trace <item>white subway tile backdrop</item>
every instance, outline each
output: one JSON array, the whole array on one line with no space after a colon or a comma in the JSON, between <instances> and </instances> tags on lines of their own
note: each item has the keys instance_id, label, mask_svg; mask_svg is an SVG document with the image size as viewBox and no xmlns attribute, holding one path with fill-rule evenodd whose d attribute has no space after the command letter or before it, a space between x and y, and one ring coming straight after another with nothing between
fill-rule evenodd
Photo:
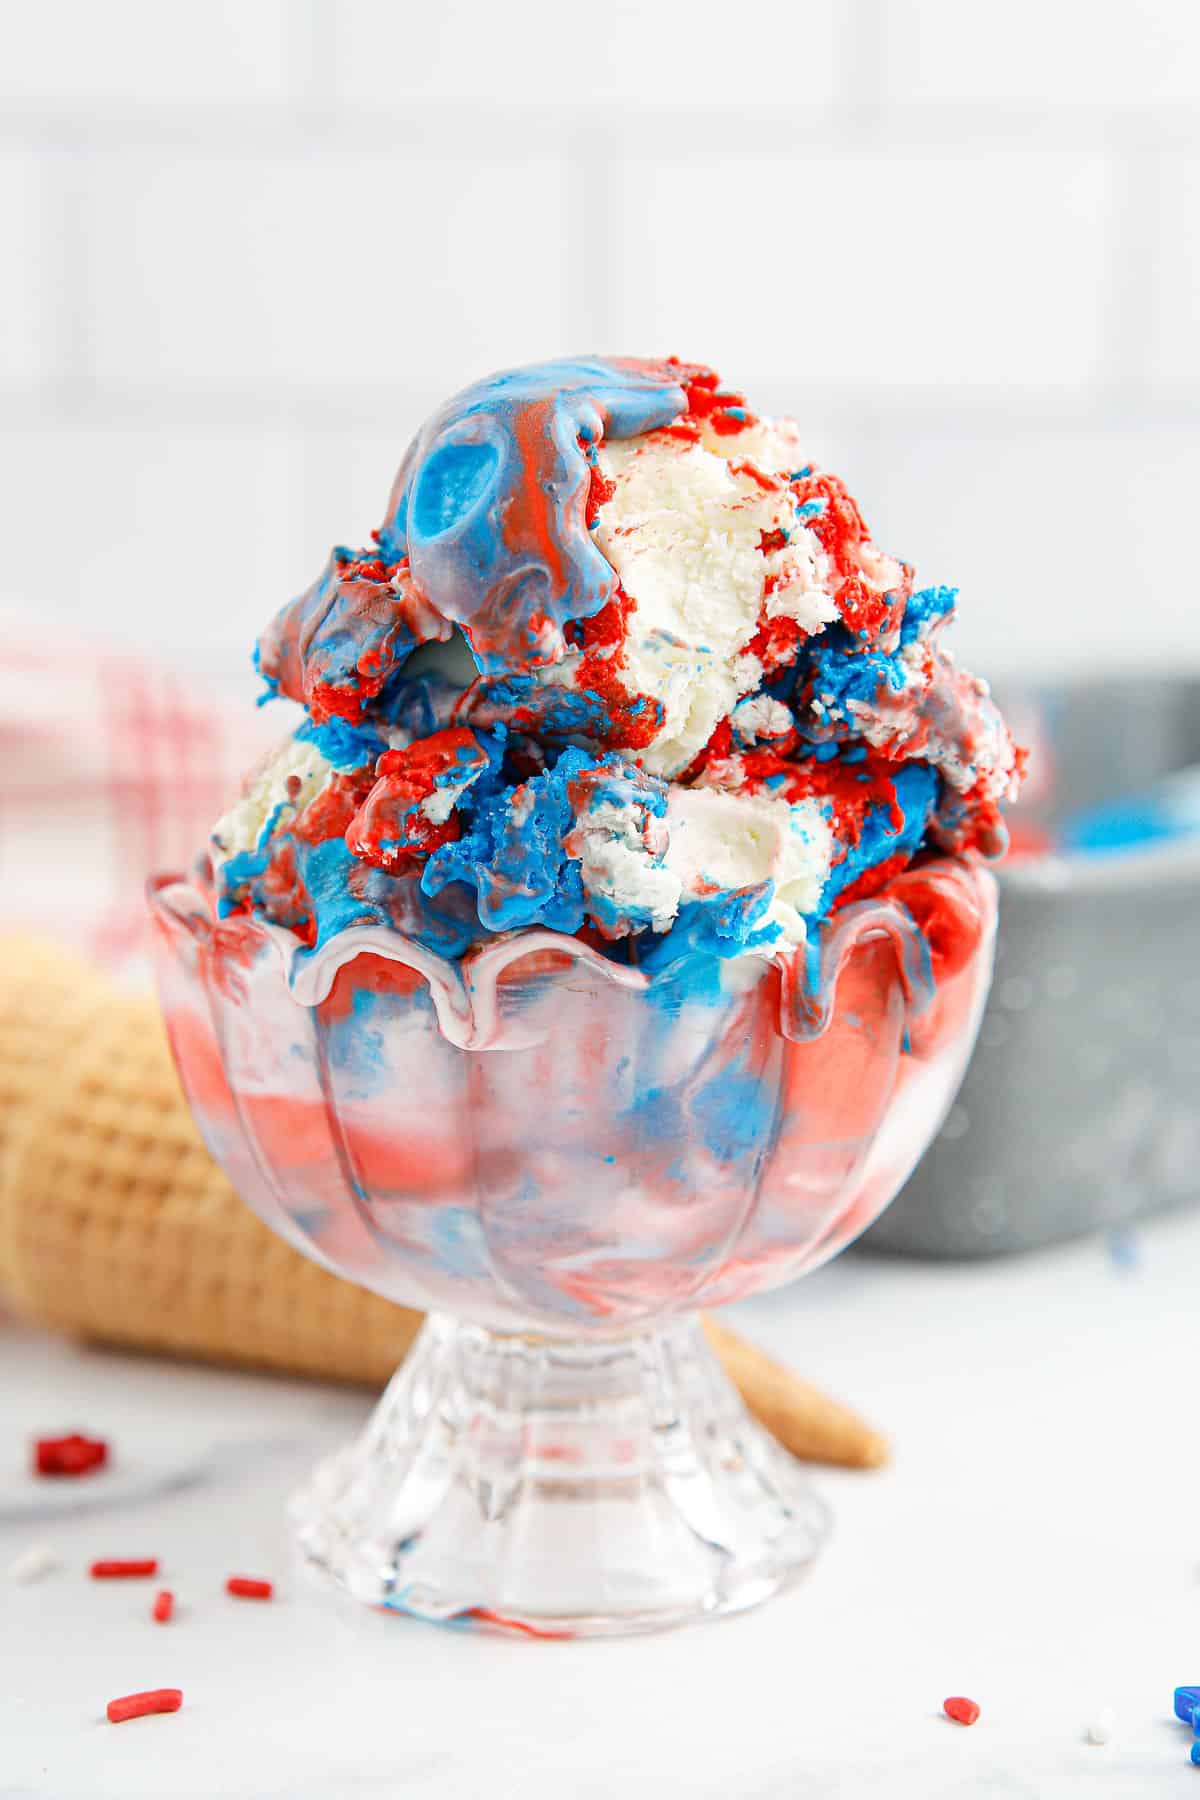
<instances>
[{"instance_id":1,"label":"white subway tile backdrop","mask_svg":"<svg viewBox=\"0 0 1200 1800\"><path fill-rule=\"evenodd\" d=\"M996 104L1068 110L1081 107L1127 110L1174 102L1200 103L1200 77L1195 9L1187 0L1138 0L1116 5L1107 0L1006 0L1002 6L963 0L883 0L887 96L901 103Z\"/></svg>"},{"instance_id":2,"label":"white subway tile backdrop","mask_svg":"<svg viewBox=\"0 0 1200 1800\"><path fill-rule=\"evenodd\" d=\"M93 288L94 367L100 385L296 395L358 395L369 404L377 383L437 395L499 359L528 360L571 337L564 251L571 226L566 169L561 159L497 150L485 158L450 146L433 157L401 157L328 146L285 153L151 155L123 152L88 168L85 215ZM528 244L513 241L524 218Z\"/></svg>"},{"instance_id":3,"label":"white subway tile backdrop","mask_svg":"<svg viewBox=\"0 0 1200 1800\"><path fill-rule=\"evenodd\" d=\"M679 152L667 158L627 157L618 164L616 211L632 281L616 284L616 332L621 341L669 342L676 334L765 391L782 376L851 396L917 389L933 398L975 388L1088 389L1104 376L1105 307L1113 186L1106 158L1067 150L1030 151L1018 146L964 147L953 156L931 146L875 148L807 146L739 156ZM1031 267L1056 270L1053 281L1031 280Z\"/></svg>"},{"instance_id":4,"label":"white subway tile backdrop","mask_svg":"<svg viewBox=\"0 0 1200 1800\"><path fill-rule=\"evenodd\" d=\"M289 0L105 0L101 6L85 0L40 0L34 5L6 5L8 34L0 67L0 94L52 107L83 101L128 105L214 105L270 99L286 102L291 92Z\"/></svg>"},{"instance_id":5,"label":"white subway tile backdrop","mask_svg":"<svg viewBox=\"0 0 1200 1800\"><path fill-rule=\"evenodd\" d=\"M700 108L750 124L746 101L826 117L845 100L848 41L835 0L820 5L796 0L757 0L744 30L731 21L728 8L700 0L606 0L597 8L562 0L519 0L502 4L405 4L403 0L335 0L334 83L340 102L388 107L415 101L508 103L520 107L558 104L569 113L584 105L605 108L619 130L621 109L634 104L668 112Z\"/></svg>"},{"instance_id":6,"label":"white subway tile backdrop","mask_svg":"<svg viewBox=\"0 0 1200 1800\"><path fill-rule=\"evenodd\" d=\"M612 0L601 10L560 0L427 4L374 0L0 0L0 611L123 642L213 676L243 667L247 645L266 615L314 573L331 542L361 539L379 516L406 437L439 395L500 364L585 346L713 360L760 404L801 418L816 456L848 476L882 542L963 591L960 649L996 673L1124 662L1200 664L1200 618L1186 553L1200 482L1200 13L1196 0L1012 0L1002 9L951 0L766 0L740 14L715 0Z\"/></svg>"}]
</instances>

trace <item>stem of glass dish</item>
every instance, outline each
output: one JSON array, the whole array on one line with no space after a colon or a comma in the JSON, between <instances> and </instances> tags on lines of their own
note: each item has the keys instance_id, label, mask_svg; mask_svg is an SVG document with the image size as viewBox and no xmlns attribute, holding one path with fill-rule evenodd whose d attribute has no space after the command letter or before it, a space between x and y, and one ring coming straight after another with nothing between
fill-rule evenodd
<instances>
[{"instance_id":1,"label":"stem of glass dish","mask_svg":"<svg viewBox=\"0 0 1200 1800\"><path fill-rule=\"evenodd\" d=\"M795 1462L750 1420L691 1316L614 1339L565 1340L507 1335L432 1316L359 1442L325 1464L292 1508L299 1544L309 1563L363 1600L440 1622L469 1622L552 1636L622 1633L680 1623L753 1605L806 1571L827 1532L827 1515Z\"/></svg>"}]
</instances>

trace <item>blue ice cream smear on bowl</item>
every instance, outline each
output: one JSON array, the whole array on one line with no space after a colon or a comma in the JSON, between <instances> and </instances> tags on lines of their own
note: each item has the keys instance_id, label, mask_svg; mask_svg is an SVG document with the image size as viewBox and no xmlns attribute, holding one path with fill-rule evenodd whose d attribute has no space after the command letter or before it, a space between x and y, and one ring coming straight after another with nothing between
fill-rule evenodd
<instances>
[{"instance_id":1,"label":"blue ice cream smear on bowl","mask_svg":"<svg viewBox=\"0 0 1200 1800\"><path fill-rule=\"evenodd\" d=\"M583 355L499 373L458 393L422 427L406 453L373 544L335 549L317 581L270 622L254 654L269 693L300 704L305 716L214 829L210 848L220 915L247 914L291 934L301 960L365 924L399 931L443 958L534 928L568 935L675 994L720 997L735 964L798 954L813 969L836 918L930 854L998 855L1006 842L999 805L1016 791L1022 760L984 684L959 668L943 644L956 590L916 584L912 569L878 548L845 484L815 463L792 421L766 419L702 364Z\"/></svg>"}]
</instances>

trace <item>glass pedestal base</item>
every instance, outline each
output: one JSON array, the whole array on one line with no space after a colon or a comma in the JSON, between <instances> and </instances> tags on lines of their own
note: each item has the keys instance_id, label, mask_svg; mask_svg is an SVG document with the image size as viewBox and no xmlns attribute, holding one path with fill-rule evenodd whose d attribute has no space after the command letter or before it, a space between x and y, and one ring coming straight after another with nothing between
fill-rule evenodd
<instances>
[{"instance_id":1,"label":"glass pedestal base","mask_svg":"<svg viewBox=\"0 0 1200 1800\"><path fill-rule=\"evenodd\" d=\"M321 1466L290 1509L298 1544L306 1560L360 1600L444 1623L470 1621L546 1636L611 1635L656 1629L735 1612L759 1603L806 1573L828 1532L829 1516L794 1460L750 1419L692 1317L618 1340L569 1341L506 1335L432 1316L359 1441Z\"/></svg>"}]
</instances>

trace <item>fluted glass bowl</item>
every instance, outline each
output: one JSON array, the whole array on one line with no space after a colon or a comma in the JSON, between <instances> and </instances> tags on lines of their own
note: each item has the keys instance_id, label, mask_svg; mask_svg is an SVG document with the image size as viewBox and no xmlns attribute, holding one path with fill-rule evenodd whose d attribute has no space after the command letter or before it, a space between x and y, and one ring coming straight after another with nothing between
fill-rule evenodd
<instances>
[{"instance_id":1,"label":"fluted glass bowl","mask_svg":"<svg viewBox=\"0 0 1200 1800\"><path fill-rule=\"evenodd\" d=\"M322 951L305 951L290 932L243 917L217 921L206 884L164 875L150 884L162 1002L182 1080L209 1149L255 1212L305 1255L380 1294L430 1312L429 1322L361 1440L320 1469L292 1512L304 1556L362 1599L443 1621L473 1619L556 1636L644 1629L737 1610L761 1600L806 1570L826 1533L826 1515L792 1461L749 1418L703 1342L696 1312L792 1280L830 1257L866 1228L898 1190L944 1113L962 1076L991 976L995 883L975 865L944 858L898 877L881 897L845 908L816 956L725 964L721 986L619 966L574 938L536 929L488 942L455 963L377 925L347 930Z\"/></svg>"}]
</instances>

